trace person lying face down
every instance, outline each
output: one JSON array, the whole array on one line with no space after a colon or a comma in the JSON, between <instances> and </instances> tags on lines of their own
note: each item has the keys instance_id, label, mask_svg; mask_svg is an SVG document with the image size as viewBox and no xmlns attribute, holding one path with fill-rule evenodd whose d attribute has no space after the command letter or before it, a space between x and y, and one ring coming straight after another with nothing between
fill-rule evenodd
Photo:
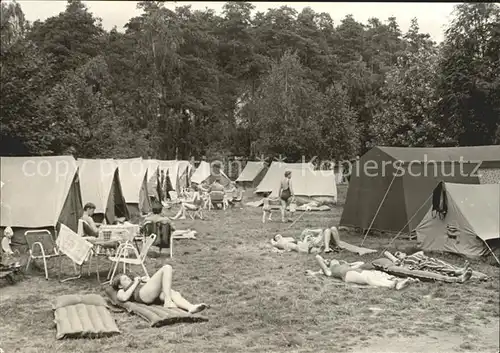
<instances>
[{"instance_id":1,"label":"person lying face down","mask_svg":"<svg viewBox=\"0 0 500 353\"><path fill-rule=\"evenodd\" d=\"M395 289L400 290L406 287L413 282L417 282L418 280L411 278L399 278L380 271L363 269L361 267L365 264L362 262L348 263L344 261L334 259L330 261L323 259L320 255L316 255L316 260L320 267L323 274L329 277L340 279L346 283L350 283Z\"/></svg>"},{"instance_id":2,"label":"person lying face down","mask_svg":"<svg viewBox=\"0 0 500 353\"><path fill-rule=\"evenodd\" d=\"M172 266L166 265L161 268L150 278L144 283L140 277L132 279L124 274L116 275L111 282L111 286L117 293L117 300L124 302L131 301L148 305L153 303L159 299L162 301L165 308L179 308L193 314L198 313L210 307L206 303L196 304L192 304L182 297L180 293L171 288L172 276Z\"/></svg>"}]
</instances>

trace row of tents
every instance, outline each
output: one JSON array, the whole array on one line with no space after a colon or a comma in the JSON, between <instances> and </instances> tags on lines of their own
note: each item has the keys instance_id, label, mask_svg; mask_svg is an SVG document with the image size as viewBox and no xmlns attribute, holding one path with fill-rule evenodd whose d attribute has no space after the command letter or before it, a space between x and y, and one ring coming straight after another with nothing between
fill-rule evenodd
<instances>
[{"instance_id":1,"label":"row of tents","mask_svg":"<svg viewBox=\"0 0 500 353\"><path fill-rule=\"evenodd\" d=\"M208 162L201 162L197 170L189 161L170 161L148 160L137 158L116 160L112 159L75 159L71 156L46 156L42 157L0 157L0 165L2 186L0 191L1 201L0 226L2 230L9 225L14 231L14 242L24 243L24 233L26 229L50 228L54 231L57 224L62 223L76 231L79 218L83 211L83 205L89 201L96 205L95 216L97 221L111 223L120 217L133 219L141 214L151 212L152 199L158 199L161 173L173 191L178 191L192 183L212 182L214 175ZM224 184L228 184L229 180L223 173L216 178Z\"/></svg>"}]
</instances>

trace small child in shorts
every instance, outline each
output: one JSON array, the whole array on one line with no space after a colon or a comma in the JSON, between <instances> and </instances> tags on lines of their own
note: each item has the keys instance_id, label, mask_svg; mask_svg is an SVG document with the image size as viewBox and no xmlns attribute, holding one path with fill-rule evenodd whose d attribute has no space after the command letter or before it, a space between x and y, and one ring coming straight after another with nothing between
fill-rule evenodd
<instances>
[{"instance_id":1,"label":"small child in shorts","mask_svg":"<svg viewBox=\"0 0 500 353\"><path fill-rule=\"evenodd\" d=\"M262 217L262 223L266 223L266 218L268 215L268 220L271 221L272 219L272 213L270 205L270 198L269 200L270 193L266 193L265 192L264 197L262 200L263 205L262 208L263 212Z\"/></svg>"}]
</instances>

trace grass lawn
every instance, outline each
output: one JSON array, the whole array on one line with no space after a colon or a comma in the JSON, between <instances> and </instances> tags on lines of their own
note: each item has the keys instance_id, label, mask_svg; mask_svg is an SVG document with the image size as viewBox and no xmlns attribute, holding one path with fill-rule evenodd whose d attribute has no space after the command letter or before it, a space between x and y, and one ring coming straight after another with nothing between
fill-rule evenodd
<instances>
[{"instance_id":1,"label":"grass lawn","mask_svg":"<svg viewBox=\"0 0 500 353\"><path fill-rule=\"evenodd\" d=\"M50 272L53 278L46 282L41 271L34 269L23 281L11 286L0 283L0 347L5 353L22 352L86 352L306 352L498 352L499 308L499 287L498 268L479 261L472 261L473 268L494 277L491 281L479 283L471 282L464 284L418 283L400 292L383 289L357 288L326 278L312 278L305 275L307 269L316 270L314 256L294 253L273 253L268 240L278 232L286 236L298 236L303 228L335 225L339 223L342 207L338 206L332 211L307 214L291 228L278 222L279 216L275 211L275 221L262 225L260 209L242 206L230 210L206 212L207 220L179 221L175 224L180 229L189 227L198 231L197 240L176 240L172 260L165 255L148 259L148 268L152 273L163 264L170 263L174 269L174 287L192 302L207 302L213 306L206 313L210 320L205 323L183 324L160 328L151 328L142 319L123 313L113 313L122 334L114 337L94 340L86 339L56 341L50 301L58 295L78 293L104 293L104 288L98 285L94 275L64 284L57 282L56 267ZM363 246L381 250L389 242L389 238L370 236ZM341 232L341 238L358 246L362 239L360 235ZM358 255L342 252L325 256L360 261ZM399 239L390 250L404 249L415 244ZM463 264L463 259L448 255L438 255L452 263ZM366 255L361 259L367 263L380 255ZM69 275L72 269L68 259L65 271Z\"/></svg>"}]
</instances>

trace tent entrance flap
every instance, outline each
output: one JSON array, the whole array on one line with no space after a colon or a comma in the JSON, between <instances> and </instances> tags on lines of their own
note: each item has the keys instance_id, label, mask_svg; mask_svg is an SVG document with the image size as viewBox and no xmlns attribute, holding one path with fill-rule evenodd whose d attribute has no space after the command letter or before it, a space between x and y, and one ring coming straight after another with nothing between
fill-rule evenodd
<instances>
[{"instance_id":1,"label":"tent entrance flap","mask_svg":"<svg viewBox=\"0 0 500 353\"><path fill-rule=\"evenodd\" d=\"M448 211L440 217L436 215L432 205L428 207L427 213L416 228L417 238L423 250L432 251L443 251L476 257L491 253L491 243L500 241L500 200L498 196L500 192L500 184L470 184L444 183L444 185L439 184L433 192L446 192ZM435 193L430 193L431 198Z\"/></svg>"}]
</instances>

